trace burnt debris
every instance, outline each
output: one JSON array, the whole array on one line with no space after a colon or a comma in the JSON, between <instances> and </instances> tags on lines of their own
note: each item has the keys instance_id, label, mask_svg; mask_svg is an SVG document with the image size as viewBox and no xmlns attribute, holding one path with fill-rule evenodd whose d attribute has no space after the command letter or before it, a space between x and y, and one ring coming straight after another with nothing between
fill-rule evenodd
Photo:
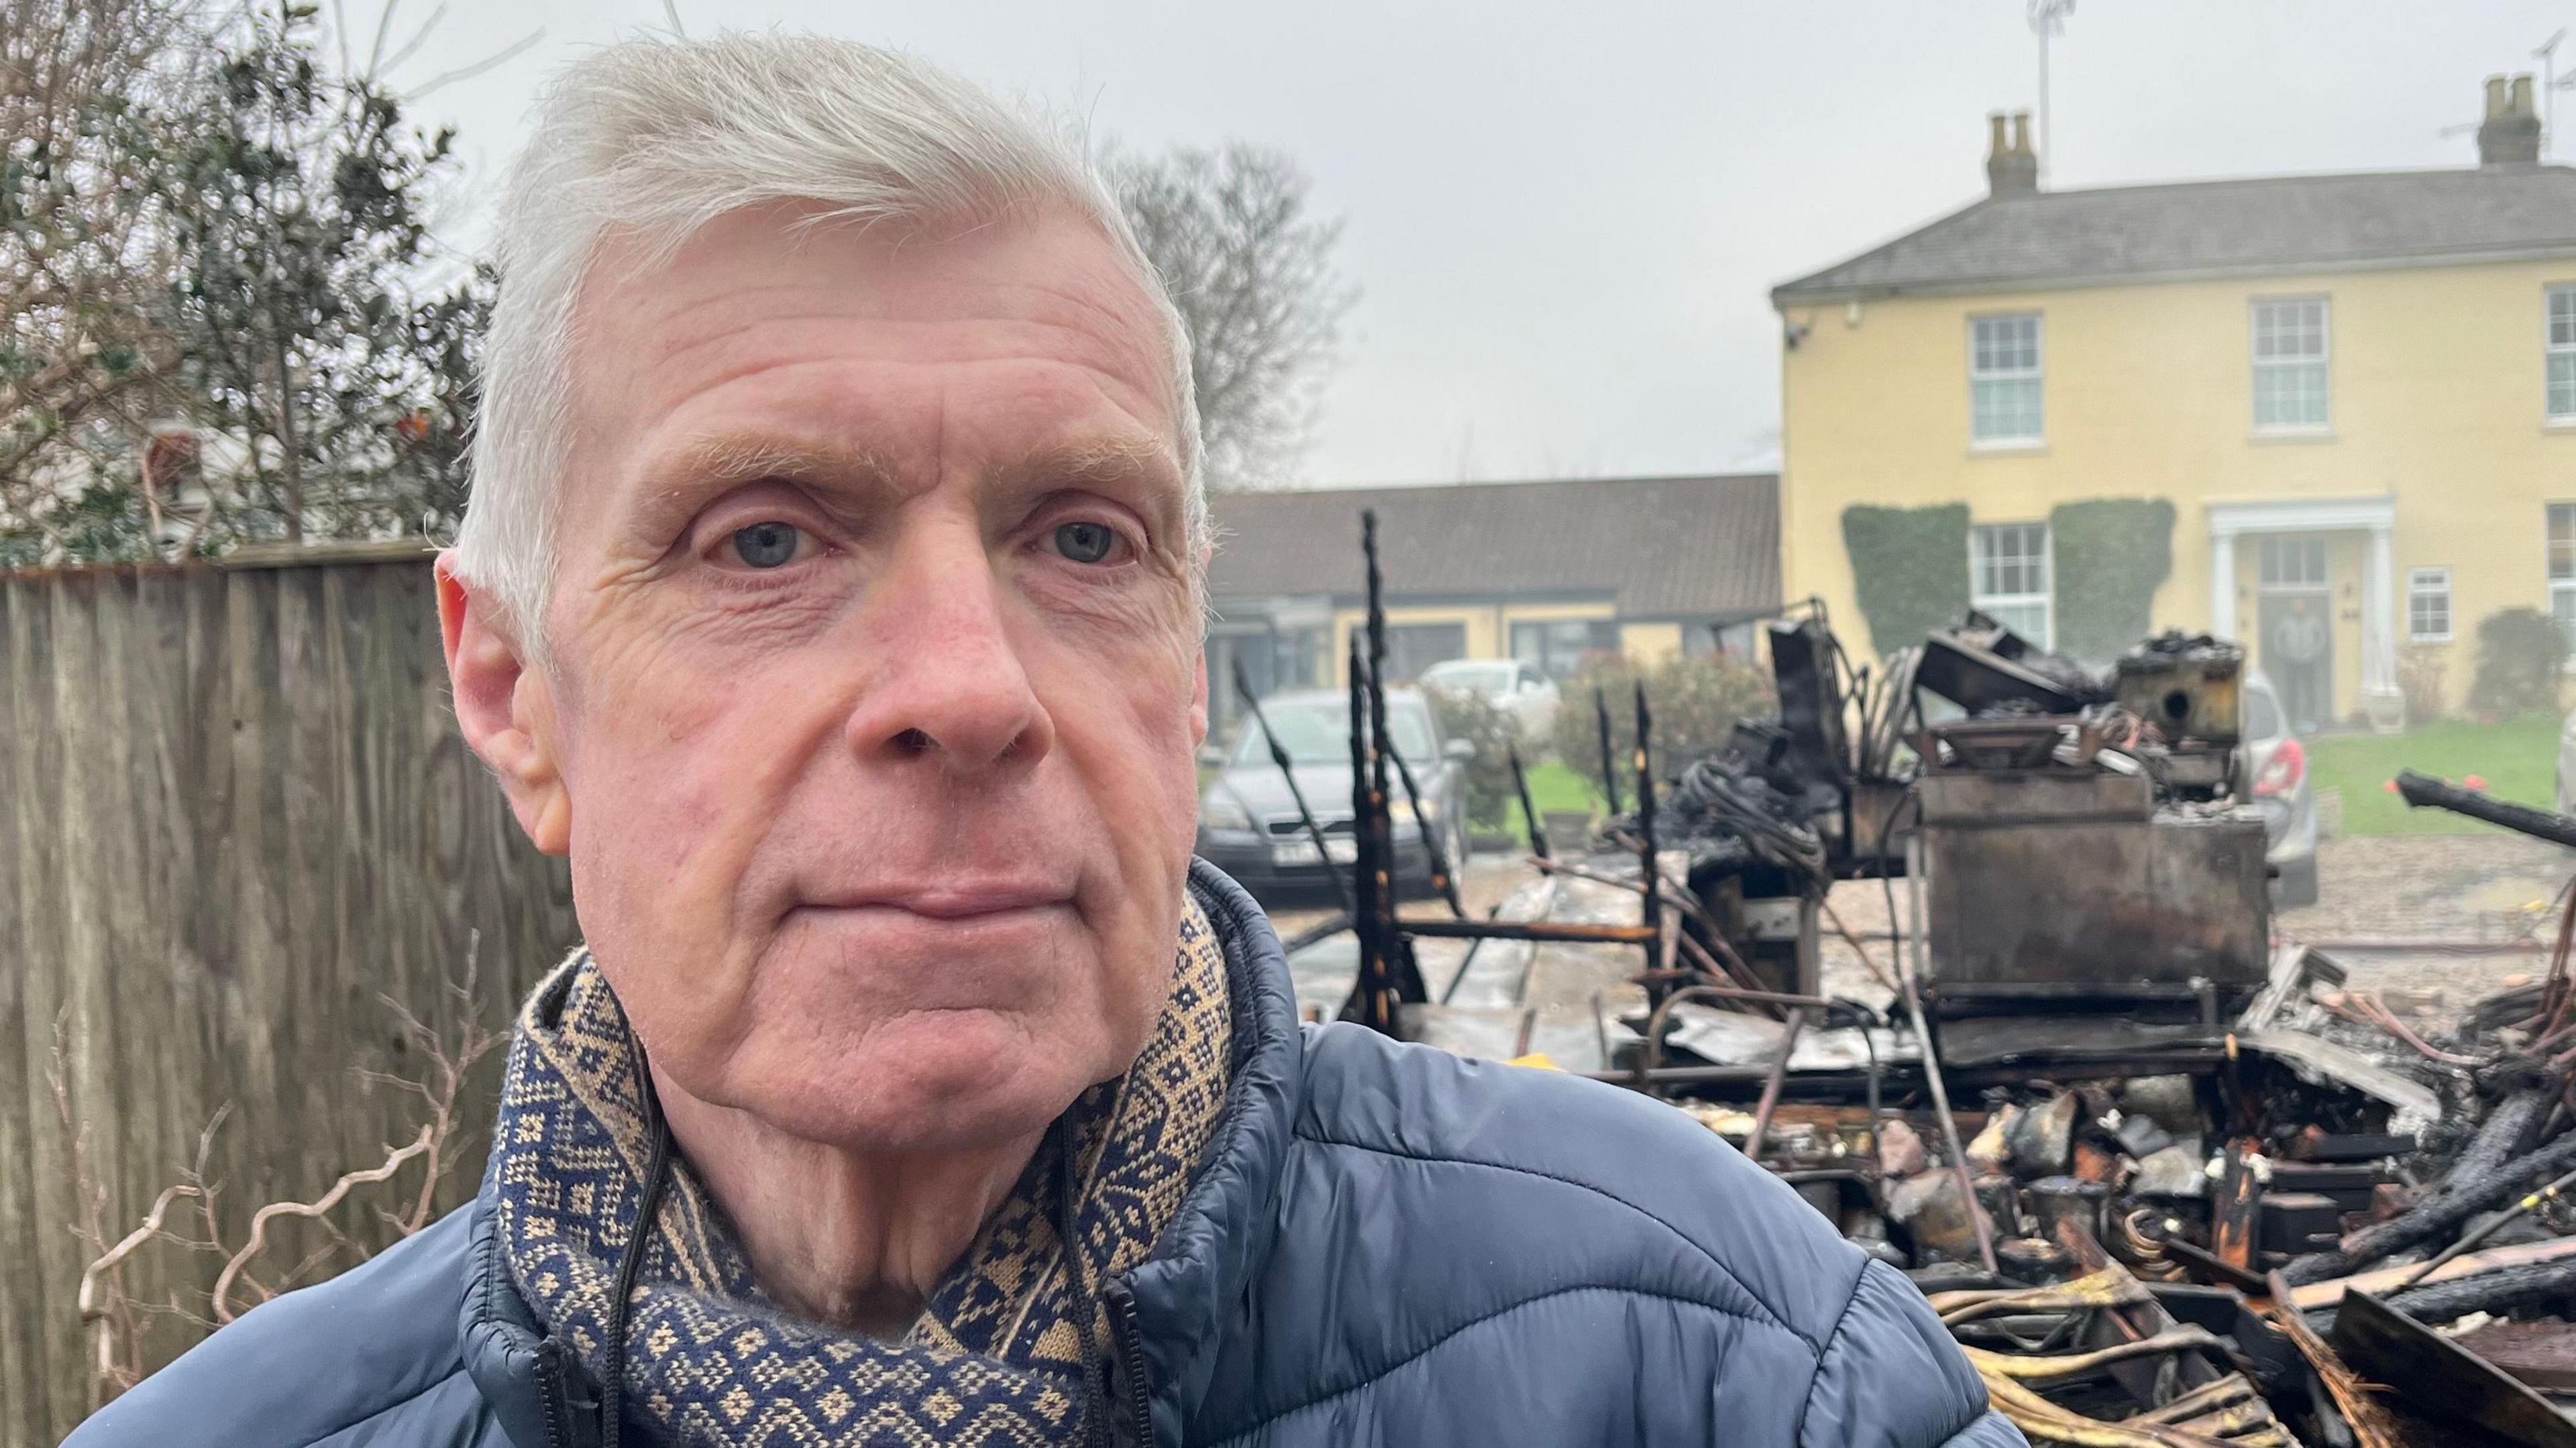
<instances>
[{"instance_id":1,"label":"burnt debris","mask_svg":"<svg viewBox=\"0 0 2576 1448\"><path fill-rule=\"evenodd\" d=\"M1652 769L1653 714L1640 688L1629 768L1612 759L1609 698L1592 701L1613 810L1586 853L1530 839L1541 882L1486 918L1403 912L1392 892L1377 557L1370 537L1368 626L1349 656L1358 863L1349 890L1361 968L1344 1015L1390 1033L1451 1043L1476 1037L1453 998L1486 941L1522 942L1510 1055L1529 1051L1540 1009L1528 999L1537 950L1594 946L1633 962L1645 1007L1613 1022L1597 993L1581 1061L1596 1078L1670 1100L1778 1175L1852 1243L1914 1277L2008 1415L2034 1440L2131 1448L2569 1441L2576 1379L2576 893L2567 902L2546 978L2473 1004L2449 1025L2353 984L2336 960L2274 933L2261 820L2242 763L2244 655L2224 639L2167 633L2094 672L1979 614L1867 669L1854 666L1814 601L1766 625L1779 717L1741 722L1716 754ZM2405 798L2576 847L2576 820L2409 775ZM1888 904L1889 931L1865 938L1847 929L1826 898L1841 880L1870 880ZM1432 1004L1411 950L1418 937L1468 939L1471 952ZM1820 956L1830 930L1880 984L1872 1000L1829 994Z\"/></svg>"}]
</instances>

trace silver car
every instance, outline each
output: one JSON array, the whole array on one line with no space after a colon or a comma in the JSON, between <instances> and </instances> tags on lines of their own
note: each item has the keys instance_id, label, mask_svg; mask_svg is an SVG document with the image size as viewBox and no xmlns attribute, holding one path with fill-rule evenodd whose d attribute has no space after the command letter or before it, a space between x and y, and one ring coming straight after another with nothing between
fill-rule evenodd
<instances>
[{"instance_id":1,"label":"silver car","mask_svg":"<svg viewBox=\"0 0 2576 1448\"><path fill-rule=\"evenodd\" d=\"M1535 743L1549 739L1560 700L1559 686L1528 664L1512 659L1455 659L1430 666L1418 681L1425 688L1477 694L1515 719L1522 740Z\"/></svg>"},{"instance_id":2,"label":"silver car","mask_svg":"<svg viewBox=\"0 0 2576 1448\"><path fill-rule=\"evenodd\" d=\"M2318 898L2317 848L2318 834L2317 809L2304 745L2289 733L2286 712L2271 682L2259 672L2249 674L2244 683L2240 778L2266 821L2267 859L2276 872L2275 900L2283 908L2314 904Z\"/></svg>"},{"instance_id":3,"label":"silver car","mask_svg":"<svg viewBox=\"0 0 2576 1448\"><path fill-rule=\"evenodd\" d=\"M2576 814L2576 713L2571 713L2563 723L2559 745L2555 792L2557 810L2563 814Z\"/></svg>"}]
</instances>

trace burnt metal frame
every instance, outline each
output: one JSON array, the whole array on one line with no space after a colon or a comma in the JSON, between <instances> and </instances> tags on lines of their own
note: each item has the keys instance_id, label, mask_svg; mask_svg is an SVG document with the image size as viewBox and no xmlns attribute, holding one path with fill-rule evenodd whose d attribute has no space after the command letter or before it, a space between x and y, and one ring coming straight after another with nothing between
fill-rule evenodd
<instances>
[{"instance_id":1,"label":"burnt metal frame","mask_svg":"<svg viewBox=\"0 0 2576 1448\"><path fill-rule=\"evenodd\" d=\"M1386 624L1374 509L1362 511L1362 531L1367 593L1365 641L1355 632L1349 651L1354 830L1358 853L1351 924L1359 945L1359 969L1341 1017L1393 1036L1401 1034L1400 1006L1429 1002L1410 944L1419 937L1643 945L1650 973L1658 963L1662 932L1654 862L1656 845L1648 761L1652 727L1641 682L1637 688L1638 730L1636 761L1642 810L1640 855L1646 870L1645 895L1638 926L1478 920L1465 914L1437 843L1423 830L1435 874L1456 916L1447 920L1408 920L1396 914L1388 765L1404 770L1388 742L1383 668ZM1606 766L1609 762L1606 702L1600 705ZM1416 824L1423 824L1416 795Z\"/></svg>"}]
</instances>

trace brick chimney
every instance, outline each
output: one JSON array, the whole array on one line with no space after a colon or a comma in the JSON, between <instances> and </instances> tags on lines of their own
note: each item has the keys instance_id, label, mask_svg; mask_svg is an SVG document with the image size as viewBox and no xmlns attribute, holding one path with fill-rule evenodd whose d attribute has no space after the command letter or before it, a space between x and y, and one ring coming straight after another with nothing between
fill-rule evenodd
<instances>
[{"instance_id":1,"label":"brick chimney","mask_svg":"<svg viewBox=\"0 0 2576 1448\"><path fill-rule=\"evenodd\" d=\"M1998 199L2035 195L2038 190L2038 159L2031 145L2028 112L1990 113L1990 153L1985 163L1992 197Z\"/></svg>"},{"instance_id":2,"label":"brick chimney","mask_svg":"<svg viewBox=\"0 0 2576 1448\"><path fill-rule=\"evenodd\" d=\"M2532 76L2525 74L2510 77L2495 75L2485 81L2485 113L2476 134L2481 168L2538 163L2541 123L2536 111Z\"/></svg>"}]
</instances>

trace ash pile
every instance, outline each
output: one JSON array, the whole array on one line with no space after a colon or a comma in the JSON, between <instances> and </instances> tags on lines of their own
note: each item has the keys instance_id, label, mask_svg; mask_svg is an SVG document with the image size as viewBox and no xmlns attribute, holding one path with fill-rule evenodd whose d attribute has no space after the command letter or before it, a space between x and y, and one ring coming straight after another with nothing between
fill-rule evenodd
<instances>
[{"instance_id":1,"label":"ash pile","mask_svg":"<svg viewBox=\"0 0 2576 1448\"><path fill-rule=\"evenodd\" d=\"M1739 726L1725 751L1675 771L1660 799L1610 823L1597 861L1654 858L1674 928L1601 1078L1670 1099L1785 1179L1853 1243L1910 1273L1970 1355L1996 1402L2034 1441L2106 1445L2575 1443L2576 1185L2576 987L2569 974L2572 898L2546 978L2435 1025L2353 985L2338 962L2273 932L2264 812L2239 743L2245 660L2232 643L2174 634L2147 641L2099 674L2044 651L1979 615L1870 671L1851 666L1819 613L1770 626L1781 717ZM2576 846L2576 821L2407 777L2407 797ZM1884 891L1891 928L1865 940L1833 914L1829 887L1851 879ZM1819 941L1845 939L1879 987L1828 996Z\"/></svg>"}]
</instances>

